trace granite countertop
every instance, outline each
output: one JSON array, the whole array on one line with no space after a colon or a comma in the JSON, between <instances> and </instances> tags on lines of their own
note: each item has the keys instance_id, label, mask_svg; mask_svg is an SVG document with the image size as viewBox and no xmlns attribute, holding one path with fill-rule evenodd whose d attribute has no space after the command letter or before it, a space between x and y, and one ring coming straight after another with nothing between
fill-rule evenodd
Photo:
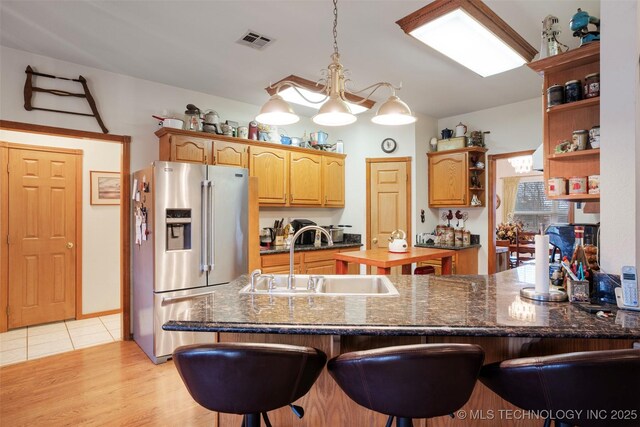
<instances>
[{"instance_id":1,"label":"granite countertop","mask_svg":"<svg viewBox=\"0 0 640 427\"><path fill-rule=\"evenodd\" d=\"M480 248L482 244L472 244L468 246L463 247L459 247L443 245L438 245L420 244L416 244L413 246L417 247L428 248L440 249L457 250L464 250L474 248Z\"/></svg>"},{"instance_id":2,"label":"granite countertop","mask_svg":"<svg viewBox=\"0 0 640 427\"><path fill-rule=\"evenodd\" d=\"M354 248L355 251L362 246L362 243L351 243L344 242L340 243L334 243L333 246L329 246L324 242L321 247L316 247L313 245L295 245L295 252L313 251L322 250L336 249L349 248ZM283 246L279 247L275 247L270 249L265 249L261 248L260 255L265 255L283 253L290 253L290 248Z\"/></svg>"},{"instance_id":3,"label":"granite countertop","mask_svg":"<svg viewBox=\"0 0 640 427\"><path fill-rule=\"evenodd\" d=\"M534 266L525 266L492 275L446 276L420 275L394 276L390 277L400 293L396 296L359 296L337 297L319 296L271 297L267 295L240 295L238 291L248 283L248 276L242 276L228 284L216 286L213 294L192 298L190 306L162 327L167 330L296 334L373 335L478 336L584 338L640 338L640 312L620 311L612 305L613 317L600 319L568 303L543 303L520 299L519 294L520 287L533 286L535 274Z\"/></svg>"}]
</instances>

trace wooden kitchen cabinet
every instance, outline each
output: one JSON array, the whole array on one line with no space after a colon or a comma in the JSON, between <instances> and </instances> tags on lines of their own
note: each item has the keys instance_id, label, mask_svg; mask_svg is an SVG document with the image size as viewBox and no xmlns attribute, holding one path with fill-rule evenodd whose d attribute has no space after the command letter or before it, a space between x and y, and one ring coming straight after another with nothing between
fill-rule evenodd
<instances>
[{"instance_id":1,"label":"wooden kitchen cabinet","mask_svg":"<svg viewBox=\"0 0 640 427\"><path fill-rule=\"evenodd\" d=\"M345 201L345 165L344 158L331 157L327 156L322 156L323 197L324 206L339 207L344 207Z\"/></svg>"},{"instance_id":2,"label":"wooden kitchen cabinet","mask_svg":"<svg viewBox=\"0 0 640 427\"><path fill-rule=\"evenodd\" d=\"M232 142L214 140L213 145L213 160L214 164L219 165L243 168L248 168L248 146L244 144Z\"/></svg>"},{"instance_id":3,"label":"wooden kitchen cabinet","mask_svg":"<svg viewBox=\"0 0 640 427\"><path fill-rule=\"evenodd\" d=\"M331 153L304 148L281 145L238 138L170 128L162 128L155 132L159 139L159 159L165 161L173 161L211 164L234 167L249 168L250 176L258 178L258 202L260 206L345 207L345 154Z\"/></svg>"},{"instance_id":4,"label":"wooden kitchen cabinet","mask_svg":"<svg viewBox=\"0 0 640 427\"><path fill-rule=\"evenodd\" d=\"M455 254L452 258L452 274L465 275L473 275L478 274L478 256L479 248L477 247L470 248L458 250L456 250ZM428 265L434 267L436 275L441 275L441 270L442 268L440 259L436 259L418 263L418 266L424 266Z\"/></svg>"},{"instance_id":5,"label":"wooden kitchen cabinet","mask_svg":"<svg viewBox=\"0 0 640 427\"><path fill-rule=\"evenodd\" d=\"M202 138L184 135L177 135L167 134L160 138L160 160L182 162L201 163L206 164L211 161L211 153L213 142L210 138Z\"/></svg>"},{"instance_id":6,"label":"wooden kitchen cabinet","mask_svg":"<svg viewBox=\"0 0 640 427\"><path fill-rule=\"evenodd\" d=\"M569 80L580 80L583 87L586 75L600 72L600 42L592 42L578 48L553 56L529 63L529 67L543 76L542 100L543 106L543 165L545 183L550 178L561 177L567 179L574 177L586 177L600 174L600 149L590 149L566 153L555 153L555 146L565 140L571 141L573 130L588 130L600 124L600 97L595 97L558 105L548 108L546 93L548 88L555 84L563 85ZM551 196L547 195L547 199L558 199L576 201L599 201L599 194L590 194Z\"/></svg>"},{"instance_id":7,"label":"wooden kitchen cabinet","mask_svg":"<svg viewBox=\"0 0 640 427\"><path fill-rule=\"evenodd\" d=\"M328 250L323 250L304 253L304 270L305 274L314 275L332 275L336 274L335 261L333 256L339 252L338 248L333 250L326 249Z\"/></svg>"},{"instance_id":8,"label":"wooden kitchen cabinet","mask_svg":"<svg viewBox=\"0 0 640 427\"><path fill-rule=\"evenodd\" d=\"M289 187L290 193L289 204L294 205L314 205L318 206L322 204L322 156L320 155L307 153L291 152L289 163Z\"/></svg>"},{"instance_id":9,"label":"wooden kitchen cabinet","mask_svg":"<svg viewBox=\"0 0 640 427\"><path fill-rule=\"evenodd\" d=\"M261 255L261 267L262 273L277 274L289 274L289 252L283 253L265 255ZM294 274L302 274L302 254L297 252L294 256Z\"/></svg>"},{"instance_id":10,"label":"wooden kitchen cabinet","mask_svg":"<svg viewBox=\"0 0 640 427\"><path fill-rule=\"evenodd\" d=\"M476 147L458 149L428 153L429 201L429 207L464 207L485 206L485 168L477 168L475 163L480 162L486 164L485 158L486 148ZM480 204L472 205L474 195L479 200Z\"/></svg>"},{"instance_id":11,"label":"wooden kitchen cabinet","mask_svg":"<svg viewBox=\"0 0 640 427\"><path fill-rule=\"evenodd\" d=\"M322 275L331 275L336 274L334 255L339 252L354 251L359 249L356 246L351 248L329 249L321 249L312 251L296 252L294 255L294 273L299 274ZM289 274L289 253L284 253L261 255L261 268L263 273L278 274ZM355 263L349 263L349 274L359 274L359 265Z\"/></svg>"},{"instance_id":12,"label":"wooden kitchen cabinet","mask_svg":"<svg viewBox=\"0 0 640 427\"><path fill-rule=\"evenodd\" d=\"M249 152L249 171L251 176L258 178L258 197L260 205L286 205L288 202L289 178L289 153L285 150L251 146Z\"/></svg>"}]
</instances>

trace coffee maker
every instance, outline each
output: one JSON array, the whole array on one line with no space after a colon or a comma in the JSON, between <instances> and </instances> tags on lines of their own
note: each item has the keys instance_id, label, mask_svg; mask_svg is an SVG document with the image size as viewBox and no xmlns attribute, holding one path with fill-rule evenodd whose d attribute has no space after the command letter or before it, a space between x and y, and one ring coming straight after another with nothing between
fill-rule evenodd
<instances>
[{"instance_id":1,"label":"coffee maker","mask_svg":"<svg viewBox=\"0 0 640 427\"><path fill-rule=\"evenodd\" d=\"M295 244L298 245L313 245L314 243L316 230L310 230L303 233L296 239ZM296 219L291 222L294 232L294 233L306 226L311 225L318 225L314 222L306 219Z\"/></svg>"}]
</instances>

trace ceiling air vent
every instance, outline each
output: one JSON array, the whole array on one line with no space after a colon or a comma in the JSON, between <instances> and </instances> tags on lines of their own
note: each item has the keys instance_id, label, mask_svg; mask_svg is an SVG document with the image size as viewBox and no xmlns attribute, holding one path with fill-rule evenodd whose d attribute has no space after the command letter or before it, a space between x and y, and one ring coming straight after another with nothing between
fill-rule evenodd
<instances>
[{"instance_id":1,"label":"ceiling air vent","mask_svg":"<svg viewBox=\"0 0 640 427\"><path fill-rule=\"evenodd\" d=\"M256 49L260 50L272 43L274 39L266 36L254 31L248 30L237 42L240 44Z\"/></svg>"}]
</instances>

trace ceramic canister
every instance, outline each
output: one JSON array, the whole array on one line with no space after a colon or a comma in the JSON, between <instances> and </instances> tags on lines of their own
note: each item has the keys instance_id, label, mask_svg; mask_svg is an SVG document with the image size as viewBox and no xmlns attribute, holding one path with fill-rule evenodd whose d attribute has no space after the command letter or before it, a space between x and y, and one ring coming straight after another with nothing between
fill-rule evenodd
<instances>
[{"instance_id":1,"label":"ceramic canister","mask_svg":"<svg viewBox=\"0 0 640 427\"><path fill-rule=\"evenodd\" d=\"M585 98L590 98L599 96L600 92L600 73L594 73L586 76L585 79L585 89L584 94Z\"/></svg>"},{"instance_id":2,"label":"ceramic canister","mask_svg":"<svg viewBox=\"0 0 640 427\"><path fill-rule=\"evenodd\" d=\"M454 246L457 247L463 247L463 230L461 229L456 229L454 232L454 241L455 239Z\"/></svg>"},{"instance_id":3,"label":"ceramic canister","mask_svg":"<svg viewBox=\"0 0 640 427\"><path fill-rule=\"evenodd\" d=\"M445 230L445 238L443 243L444 245L453 247L455 244L455 237L454 228L452 227L446 227Z\"/></svg>"},{"instance_id":4,"label":"ceramic canister","mask_svg":"<svg viewBox=\"0 0 640 427\"><path fill-rule=\"evenodd\" d=\"M587 177L569 177L569 194L587 194Z\"/></svg>"},{"instance_id":5,"label":"ceramic canister","mask_svg":"<svg viewBox=\"0 0 640 427\"><path fill-rule=\"evenodd\" d=\"M549 196L555 196L566 195L566 181L564 178L556 177L548 179L548 192Z\"/></svg>"},{"instance_id":6,"label":"ceramic canister","mask_svg":"<svg viewBox=\"0 0 640 427\"><path fill-rule=\"evenodd\" d=\"M447 227L444 225L437 225L436 228L436 244L444 244L446 239L446 235L445 237Z\"/></svg>"},{"instance_id":7,"label":"ceramic canister","mask_svg":"<svg viewBox=\"0 0 640 427\"><path fill-rule=\"evenodd\" d=\"M564 103L564 87L560 85L551 85L547 90L547 108L562 104Z\"/></svg>"},{"instance_id":8,"label":"ceramic canister","mask_svg":"<svg viewBox=\"0 0 640 427\"><path fill-rule=\"evenodd\" d=\"M600 148L600 128L599 126L595 126L590 129L589 134L589 142L591 146L592 149Z\"/></svg>"},{"instance_id":9,"label":"ceramic canister","mask_svg":"<svg viewBox=\"0 0 640 427\"><path fill-rule=\"evenodd\" d=\"M471 246L470 245L471 235L470 231L466 230L463 230L463 247Z\"/></svg>"},{"instance_id":10,"label":"ceramic canister","mask_svg":"<svg viewBox=\"0 0 640 427\"><path fill-rule=\"evenodd\" d=\"M586 130L575 130L577 131L573 131L572 138L573 144L577 146L577 150L584 150L587 148L587 144L589 137L588 138L589 132Z\"/></svg>"},{"instance_id":11,"label":"ceramic canister","mask_svg":"<svg viewBox=\"0 0 640 427\"><path fill-rule=\"evenodd\" d=\"M588 177L588 194L598 194L600 193L599 188L600 179L599 175L592 175Z\"/></svg>"},{"instance_id":12,"label":"ceramic canister","mask_svg":"<svg viewBox=\"0 0 640 427\"><path fill-rule=\"evenodd\" d=\"M580 80L572 80L565 83L565 102L569 103L572 102L578 101L582 99L582 89Z\"/></svg>"}]
</instances>

